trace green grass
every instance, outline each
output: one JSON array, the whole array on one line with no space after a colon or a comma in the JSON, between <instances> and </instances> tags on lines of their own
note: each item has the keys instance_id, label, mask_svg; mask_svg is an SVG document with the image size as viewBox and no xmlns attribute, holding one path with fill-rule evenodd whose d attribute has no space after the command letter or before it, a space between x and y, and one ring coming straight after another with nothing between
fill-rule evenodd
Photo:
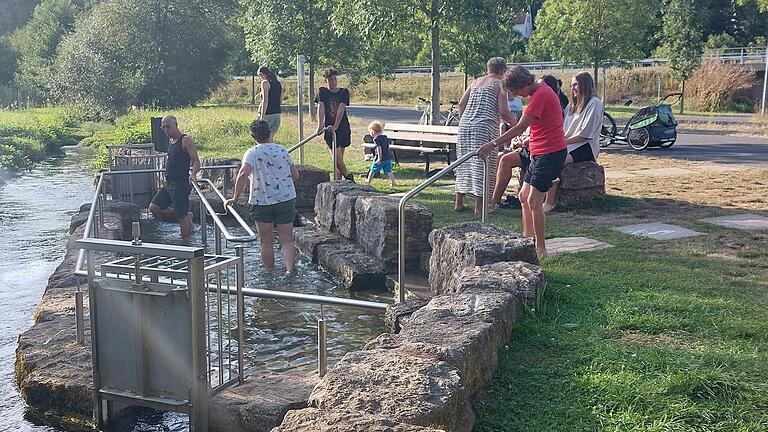
<instances>
[{"instance_id":1,"label":"green grass","mask_svg":"<svg viewBox=\"0 0 768 432\"><path fill-rule=\"evenodd\" d=\"M730 232L737 237L750 236L737 231L711 227L711 236L666 242L629 237L604 226L576 221L563 214L553 217L547 231L550 236L587 235L614 245L601 251L545 258L542 263L549 281L542 308L535 318L519 323L509 344L499 352L499 365L487 395L477 406L476 431L768 431L768 302L765 264L768 253L766 238L758 241L757 254L729 259L717 257L719 232ZM517 223L502 222L516 229ZM517 212L509 219L517 221ZM707 253L692 254L697 249Z\"/></svg>"},{"instance_id":2,"label":"green grass","mask_svg":"<svg viewBox=\"0 0 768 432\"><path fill-rule=\"evenodd\" d=\"M78 128L82 117L75 111L65 108L36 108L32 109L15 111L9 110L0 110L0 170L11 171L29 167L49 155L58 152L61 146L75 144L87 133Z\"/></svg>"}]
</instances>

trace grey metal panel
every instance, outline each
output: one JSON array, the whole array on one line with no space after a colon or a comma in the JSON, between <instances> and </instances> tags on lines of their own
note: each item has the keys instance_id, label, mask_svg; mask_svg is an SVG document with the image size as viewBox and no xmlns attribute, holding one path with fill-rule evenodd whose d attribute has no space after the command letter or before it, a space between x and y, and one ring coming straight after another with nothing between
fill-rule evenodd
<instances>
[{"instance_id":1,"label":"grey metal panel","mask_svg":"<svg viewBox=\"0 0 768 432\"><path fill-rule=\"evenodd\" d=\"M105 388L137 394L146 397L155 397L188 400L192 377L191 362L191 311L186 289L160 284L145 284L147 291L135 291L131 281L108 278L98 278L94 280L96 297L98 336L98 359L100 366L101 385Z\"/></svg>"}]
</instances>

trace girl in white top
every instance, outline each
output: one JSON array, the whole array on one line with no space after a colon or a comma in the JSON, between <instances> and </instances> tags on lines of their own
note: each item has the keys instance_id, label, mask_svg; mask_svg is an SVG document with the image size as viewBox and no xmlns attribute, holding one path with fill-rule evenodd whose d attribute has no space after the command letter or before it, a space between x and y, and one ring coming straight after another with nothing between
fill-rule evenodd
<instances>
[{"instance_id":1,"label":"girl in white top","mask_svg":"<svg viewBox=\"0 0 768 432\"><path fill-rule=\"evenodd\" d=\"M596 161L599 153L599 135L601 130L604 107L599 98L595 96L596 91L593 79L588 72L581 72L572 78L571 85L571 101L567 107L564 122L564 131L566 139L568 154L565 161L565 166L575 162ZM555 207L558 182L557 181L548 192L544 207L545 212L551 211Z\"/></svg>"}]
</instances>

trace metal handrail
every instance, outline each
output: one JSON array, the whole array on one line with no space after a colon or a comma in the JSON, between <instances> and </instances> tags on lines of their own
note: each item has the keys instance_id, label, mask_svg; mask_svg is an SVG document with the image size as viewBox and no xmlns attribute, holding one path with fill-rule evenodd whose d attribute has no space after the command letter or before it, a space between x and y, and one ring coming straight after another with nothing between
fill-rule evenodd
<instances>
[{"instance_id":1,"label":"metal handrail","mask_svg":"<svg viewBox=\"0 0 768 432\"><path fill-rule=\"evenodd\" d=\"M224 236L227 241L238 242L248 242L257 240L258 236L249 226L236 211L233 206L225 204L227 200L209 179L198 179L192 186L200 198L202 204L207 209L208 213L213 219L216 226ZM249 233L245 236L235 236L230 233L226 226L221 220L197 184L198 182L208 183L225 205L225 209L232 214L240 226Z\"/></svg>"},{"instance_id":2,"label":"metal handrail","mask_svg":"<svg viewBox=\"0 0 768 432\"><path fill-rule=\"evenodd\" d=\"M399 213L398 218L398 274L399 302L405 302L405 251L406 247L405 240L405 207L407 202L427 187L457 167L473 157L477 156L477 149L465 155L464 155L408 192L400 199L398 209ZM484 173L482 204L481 222L485 224L487 220L489 187L489 164L487 158L481 158L484 164L483 175Z\"/></svg>"},{"instance_id":3,"label":"metal handrail","mask_svg":"<svg viewBox=\"0 0 768 432\"><path fill-rule=\"evenodd\" d=\"M90 207L84 230L83 239L88 239L93 231L97 205L100 207L103 203L100 200L103 194L104 180L106 176L127 175L131 174L152 173L163 172L165 169L142 169L140 170L112 171L105 171L101 173ZM84 275L85 271L83 267L85 259L85 251L80 249L75 267L75 275ZM238 168L238 165L218 165L214 166L206 166L200 168L203 170Z\"/></svg>"},{"instance_id":4,"label":"metal handrail","mask_svg":"<svg viewBox=\"0 0 768 432\"><path fill-rule=\"evenodd\" d=\"M300 148L307 143L316 137L320 135L330 128L327 126L318 131L302 140L298 143L288 148L287 151L290 153Z\"/></svg>"}]
</instances>

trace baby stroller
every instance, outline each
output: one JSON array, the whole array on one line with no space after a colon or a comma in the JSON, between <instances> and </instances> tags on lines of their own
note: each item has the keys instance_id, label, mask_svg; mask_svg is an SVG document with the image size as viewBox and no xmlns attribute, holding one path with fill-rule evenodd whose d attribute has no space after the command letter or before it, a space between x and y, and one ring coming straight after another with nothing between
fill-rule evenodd
<instances>
[{"instance_id":1,"label":"baby stroller","mask_svg":"<svg viewBox=\"0 0 768 432\"><path fill-rule=\"evenodd\" d=\"M607 147L617 141L627 143L635 150L639 151L651 147L669 148L675 143L677 136L677 123L672 112L671 106L680 100L682 93L671 93L666 96L655 105L644 107L632 116L620 133L618 133L616 123L610 114L605 111L599 141L600 147ZM665 103L666 99L677 96L676 101L669 103Z\"/></svg>"}]
</instances>

